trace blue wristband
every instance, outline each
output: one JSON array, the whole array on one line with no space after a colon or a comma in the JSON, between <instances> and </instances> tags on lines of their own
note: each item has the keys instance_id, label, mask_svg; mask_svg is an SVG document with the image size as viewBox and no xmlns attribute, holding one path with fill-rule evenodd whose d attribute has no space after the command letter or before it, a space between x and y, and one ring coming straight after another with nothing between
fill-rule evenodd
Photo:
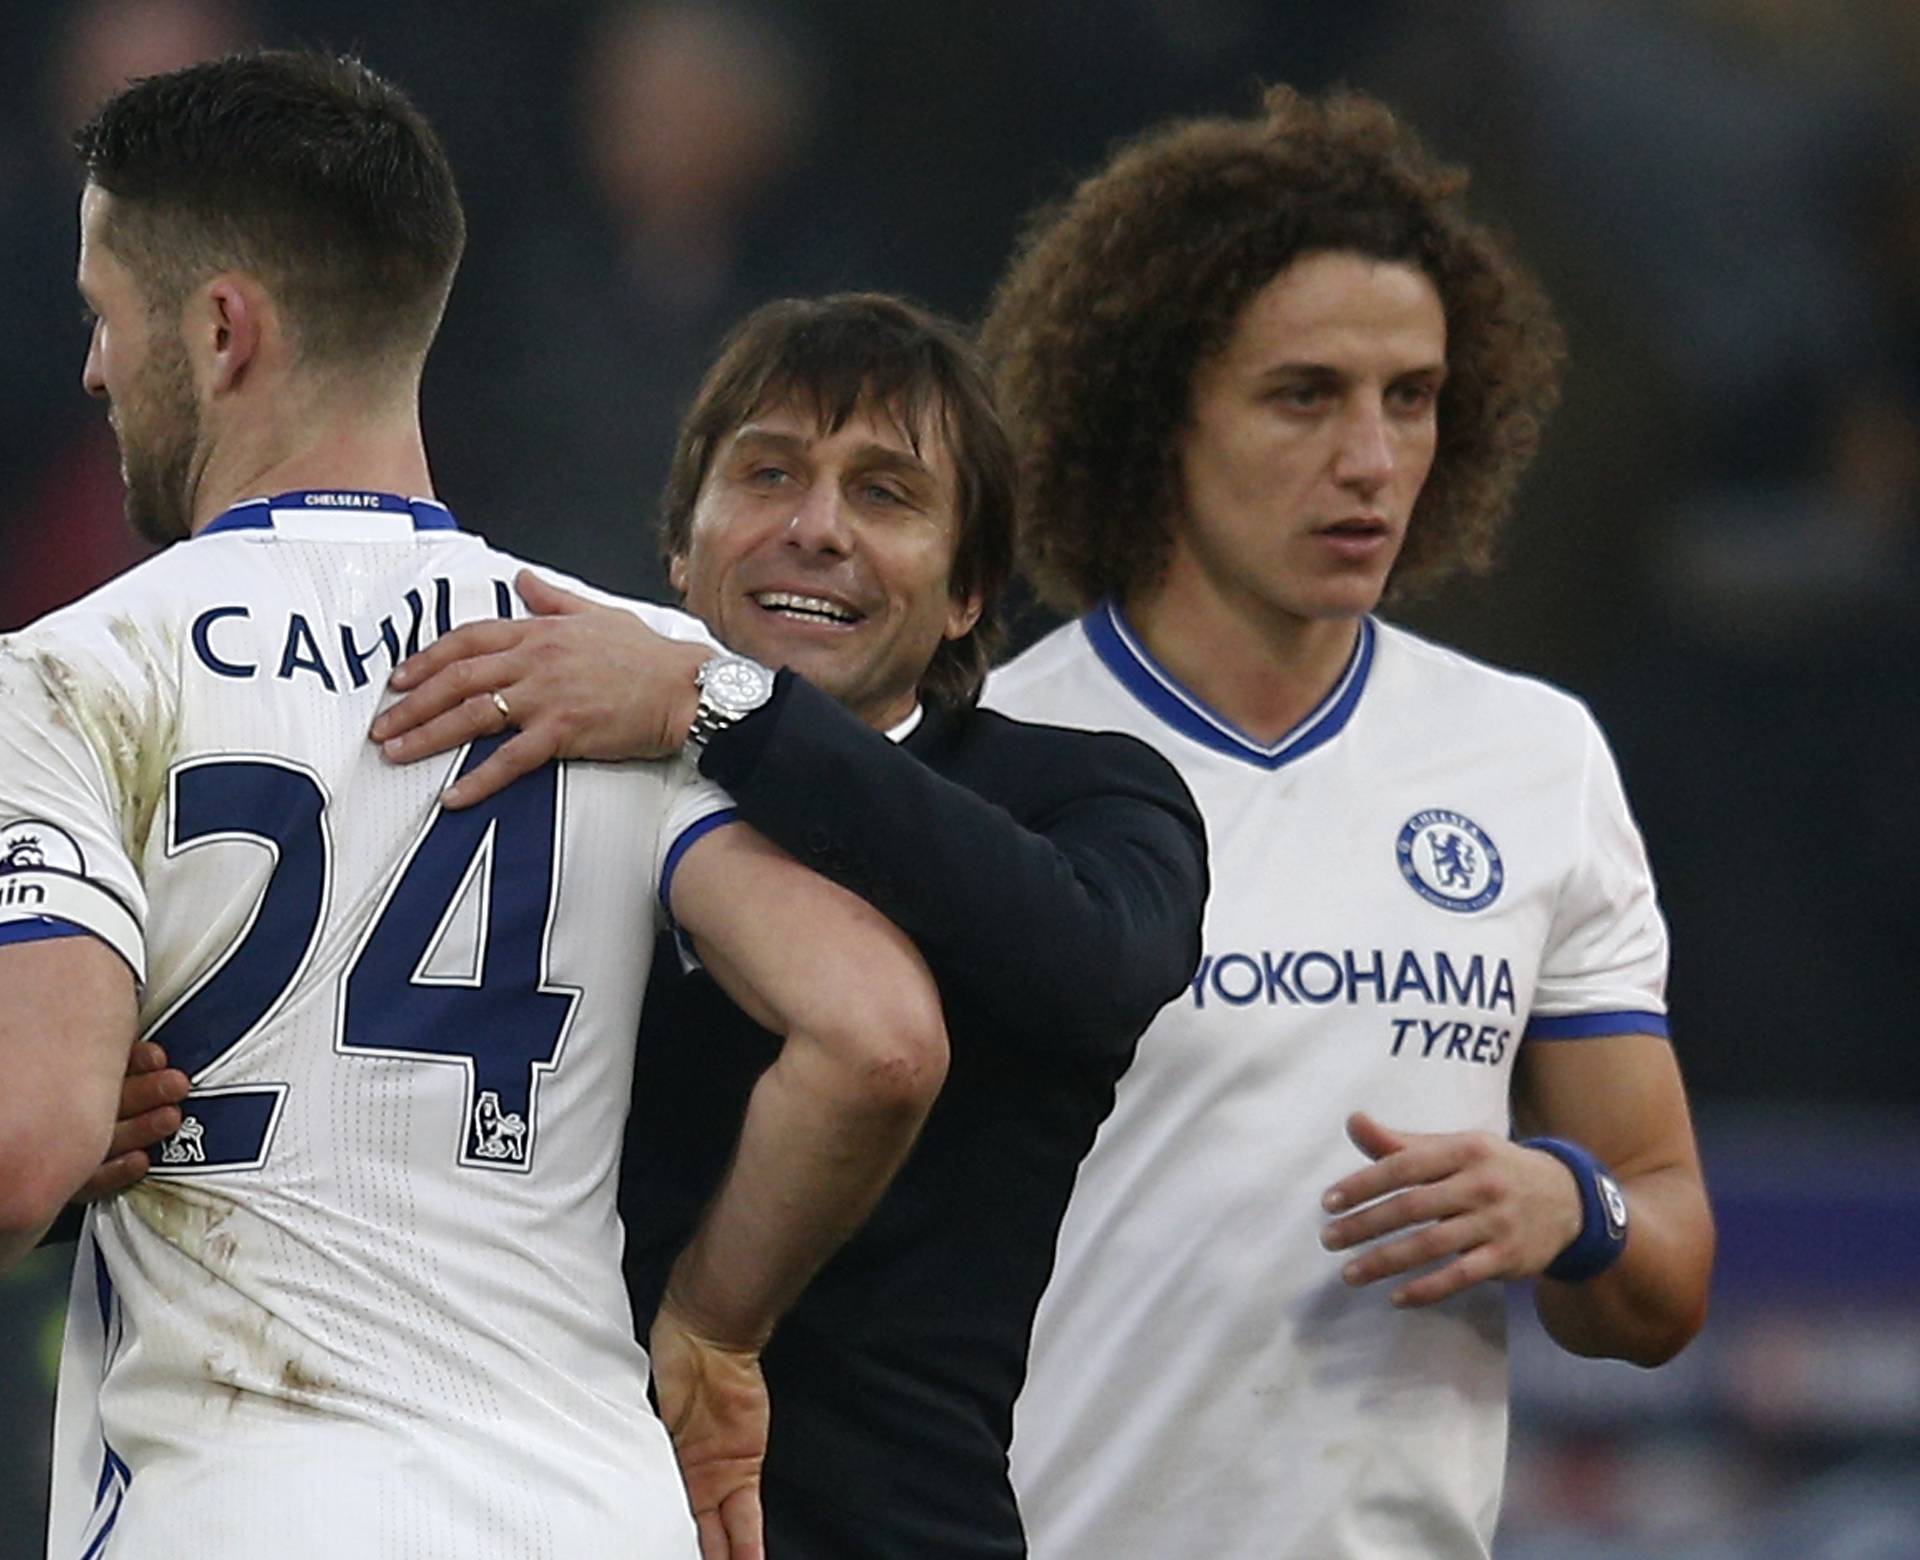
<instances>
[{"instance_id":1,"label":"blue wristband","mask_svg":"<svg viewBox=\"0 0 1920 1560\"><path fill-rule=\"evenodd\" d=\"M1563 1282L1581 1282L1597 1276L1615 1263L1627 1247L1628 1206L1617 1182L1590 1150L1570 1141L1551 1137L1522 1139L1519 1146L1543 1151L1560 1160L1571 1171L1578 1186L1582 1213L1581 1231L1544 1271L1546 1277Z\"/></svg>"}]
</instances>

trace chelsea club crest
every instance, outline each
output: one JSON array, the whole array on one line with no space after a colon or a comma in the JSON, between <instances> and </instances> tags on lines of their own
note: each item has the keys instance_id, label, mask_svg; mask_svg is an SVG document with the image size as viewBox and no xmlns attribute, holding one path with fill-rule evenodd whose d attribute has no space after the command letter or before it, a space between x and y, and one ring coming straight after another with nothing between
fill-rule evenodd
<instances>
[{"instance_id":1,"label":"chelsea club crest","mask_svg":"<svg viewBox=\"0 0 1920 1560\"><path fill-rule=\"evenodd\" d=\"M1446 809L1429 809L1413 815L1401 829L1395 848L1399 867L1408 884L1427 901L1446 910L1465 913L1482 910L1494 902L1504 885L1504 863L1492 840L1470 818Z\"/></svg>"}]
</instances>

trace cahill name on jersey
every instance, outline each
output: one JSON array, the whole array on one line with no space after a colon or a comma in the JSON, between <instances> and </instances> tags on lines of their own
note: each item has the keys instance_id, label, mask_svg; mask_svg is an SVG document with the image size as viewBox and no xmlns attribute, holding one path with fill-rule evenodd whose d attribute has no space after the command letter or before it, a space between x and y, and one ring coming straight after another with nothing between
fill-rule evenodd
<instances>
[{"instance_id":1,"label":"cahill name on jersey","mask_svg":"<svg viewBox=\"0 0 1920 1560\"><path fill-rule=\"evenodd\" d=\"M1396 1310L1380 1286L1352 1291L1319 1241L1318 1193L1365 1162L1343 1134L1346 1115L1363 1108L1397 1130L1507 1132L1511 1073L1521 1047L1619 1033L1664 1033L1665 936L1640 843L1599 730L1575 699L1367 620L1339 685L1282 740L1259 744L1207 708L1154 660L1116 609L1108 606L1052 635L989 682L986 703L1023 718L1132 732L1173 758L1207 819L1213 880L1200 963L1187 990L1149 1028L1078 1180L1036 1326L1030 1375L1016 1412L1012 1462L1035 1560L1201 1552L1230 1559L1485 1555L1497 1510L1505 1445L1506 1386L1501 1286L1480 1286L1432 1309Z\"/></svg>"},{"instance_id":2,"label":"cahill name on jersey","mask_svg":"<svg viewBox=\"0 0 1920 1560\"><path fill-rule=\"evenodd\" d=\"M93 1210L81 1248L62 1363L50 1556L511 1556L694 1553L691 1521L665 1434L650 1409L619 1270L614 1177L649 947L677 844L726 815L726 798L683 764L546 766L471 810L443 811L438 792L501 739L420 766L391 766L366 737L394 663L459 622L512 612L514 561L460 530L440 505L365 494L288 494L233 508L199 535L0 645L0 939L88 933L115 947L140 979L140 1026L194 1082L180 1130L158 1149L150 1179ZM661 632L704 638L691 618L647 607Z\"/></svg>"}]
</instances>

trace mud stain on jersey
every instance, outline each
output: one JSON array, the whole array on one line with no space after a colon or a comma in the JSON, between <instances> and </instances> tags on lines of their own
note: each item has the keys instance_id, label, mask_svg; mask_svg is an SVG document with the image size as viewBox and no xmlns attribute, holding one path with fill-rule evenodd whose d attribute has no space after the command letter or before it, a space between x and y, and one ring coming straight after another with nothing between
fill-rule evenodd
<instances>
[{"instance_id":1,"label":"mud stain on jersey","mask_svg":"<svg viewBox=\"0 0 1920 1560\"><path fill-rule=\"evenodd\" d=\"M283 1407L312 1410L333 1408L334 1374L323 1365L324 1350L266 1309L232 1281L243 1247L231 1224L242 1211L233 1202L201 1188L150 1179L124 1193L129 1212L203 1271L207 1285L196 1294L166 1295L169 1304L195 1316L217 1338L198 1358L198 1371L228 1411L250 1400L268 1399Z\"/></svg>"},{"instance_id":2,"label":"mud stain on jersey","mask_svg":"<svg viewBox=\"0 0 1920 1560\"><path fill-rule=\"evenodd\" d=\"M166 797L167 777L179 744L177 645L156 642L123 616L108 620L109 633L137 676L123 681L100 667L88 667L50 650L34 647L31 638L13 640L6 648L28 660L44 691L52 723L79 736L97 756L114 795L123 844L132 862L142 863L157 814Z\"/></svg>"},{"instance_id":3,"label":"mud stain on jersey","mask_svg":"<svg viewBox=\"0 0 1920 1560\"><path fill-rule=\"evenodd\" d=\"M236 1208L230 1201L183 1184L149 1179L134 1186L124 1193L126 1208L154 1233L221 1280L228 1279L238 1250L235 1238L226 1227Z\"/></svg>"}]
</instances>

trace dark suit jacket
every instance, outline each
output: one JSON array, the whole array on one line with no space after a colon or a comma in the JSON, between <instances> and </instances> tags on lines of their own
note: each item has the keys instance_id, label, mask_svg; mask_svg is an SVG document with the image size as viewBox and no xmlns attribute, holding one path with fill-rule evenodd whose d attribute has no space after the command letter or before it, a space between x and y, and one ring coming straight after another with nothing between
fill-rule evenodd
<instances>
[{"instance_id":1,"label":"dark suit jacket","mask_svg":"<svg viewBox=\"0 0 1920 1560\"><path fill-rule=\"evenodd\" d=\"M1029 1333L1075 1174L1149 1019L1184 988L1196 964L1207 879L1203 824L1182 780L1160 755L1130 737L1030 725L984 711L931 710L900 747L784 672L772 705L711 741L701 769L731 790L745 819L810 866L867 897L915 940L940 985L952 1049L948 1080L910 1157L867 1225L828 1263L780 1326L763 1359L774 1415L763 1491L772 1560L983 1560L1026 1553L1006 1466L1013 1402L1023 1378ZM646 1005L623 1174L629 1277L643 1338L672 1260L724 1170L753 1084L780 1044L733 1007L702 972L684 973L663 939Z\"/></svg>"}]
</instances>

